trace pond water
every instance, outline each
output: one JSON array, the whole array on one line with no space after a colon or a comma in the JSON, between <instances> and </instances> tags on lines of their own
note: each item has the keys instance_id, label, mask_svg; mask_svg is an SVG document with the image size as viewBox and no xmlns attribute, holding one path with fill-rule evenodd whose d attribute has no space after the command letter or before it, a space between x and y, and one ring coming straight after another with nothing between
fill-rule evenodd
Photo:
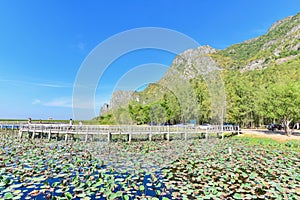
<instances>
[{"instance_id":1,"label":"pond water","mask_svg":"<svg viewBox=\"0 0 300 200\"><path fill-rule=\"evenodd\" d=\"M29 140L25 138L20 139L11 134L0 134L0 199L134 199L196 199L200 197L210 199L300 199L300 145L288 145L260 143L254 145L248 140L242 138L230 138L222 140L190 140L186 141L176 140L171 141L135 142L130 143L118 142L105 143L101 142L77 142L49 141L41 139Z\"/></svg>"},{"instance_id":2,"label":"pond water","mask_svg":"<svg viewBox=\"0 0 300 200\"><path fill-rule=\"evenodd\" d=\"M176 141L134 142L130 143L122 142L115 142L109 143L97 142L93 143L75 142L66 143L62 141L49 141L38 139L33 141L25 138L21 139L9 134L7 135L1 135L0 146L0 197L8 199L28 199L35 198L40 199L63 198L84 198L99 199L114 198L133 199L137 197L141 197L171 198L172 192L172 188L166 188L162 169L180 157L194 142ZM208 148L207 143L203 142L203 154L207 152Z\"/></svg>"}]
</instances>

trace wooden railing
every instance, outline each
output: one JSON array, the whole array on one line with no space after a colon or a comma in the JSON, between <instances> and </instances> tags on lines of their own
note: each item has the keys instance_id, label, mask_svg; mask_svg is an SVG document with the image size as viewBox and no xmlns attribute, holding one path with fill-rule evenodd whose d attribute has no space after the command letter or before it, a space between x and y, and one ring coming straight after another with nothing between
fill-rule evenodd
<instances>
[{"instance_id":1,"label":"wooden railing","mask_svg":"<svg viewBox=\"0 0 300 200\"><path fill-rule=\"evenodd\" d=\"M114 125L110 126L106 125L74 125L70 126L69 124L0 124L0 129L6 129L10 128L19 130L19 137L23 137L23 133L29 133L32 139L34 139L36 135L42 134L47 135L50 141L52 134L64 134L66 142L68 140L68 136L72 135L86 135L86 141L89 135L107 135L107 141L110 142L112 138L112 135L120 134L123 135L127 135L129 141L131 141L133 135L148 135L149 140L152 140L152 136L160 134L167 140L171 139L170 138L170 134L181 134L186 141L191 134L197 134L202 133L207 139L209 134L216 133L224 135L224 132L240 132L239 128L230 125L222 126L218 125L214 126L207 126L205 129L201 126L191 126L187 125L177 126L149 126L145 125L140 126L136 125Z\"/></svg>"}]
</instances>

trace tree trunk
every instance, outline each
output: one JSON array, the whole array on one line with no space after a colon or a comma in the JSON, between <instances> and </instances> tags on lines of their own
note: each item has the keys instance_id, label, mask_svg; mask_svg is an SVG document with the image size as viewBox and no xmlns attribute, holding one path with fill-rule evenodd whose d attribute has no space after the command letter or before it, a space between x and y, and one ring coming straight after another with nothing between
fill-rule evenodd
<instances>
[{"instance_id":1,"label":"tree trunk","mask_svg":"<svg viewBox=\"0 0 300 200\"><path fill-rule=\"evenodd\" d=\"M286 119L286 120L283 121L284 129L286 135L289 136L291 135L291 131L289 127L289 125L291 121L291 120Z\"/></svg>"}]
</instances>

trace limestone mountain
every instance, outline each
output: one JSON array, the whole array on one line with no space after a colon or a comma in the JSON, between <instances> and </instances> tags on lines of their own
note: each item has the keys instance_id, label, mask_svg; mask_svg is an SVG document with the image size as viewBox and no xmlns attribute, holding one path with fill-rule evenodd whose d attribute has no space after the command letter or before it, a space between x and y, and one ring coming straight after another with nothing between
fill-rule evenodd
<instances>
[{"instance_id":1,"label":"limestone mountain","mask_svg":"<svg viewBox=\"0 0 300 200\"><path fill-rule=\"evenodd\" d=\"M243 72L256 69L262 69L274 65L278 65L298 58L300 51L300 13L294 16L288 17L277 22L270 28L266 34L253 39L248 40L242 43L235 44L223 50L218 50L208 46L202 46L195 49L190 49L176 56L165 76L158 82L161 84L165 84L179 78L187 80L203 75L217 68L219 68L230 70L239 70Z\"/></svg>"},{"instance_id":2,"label":"limestone mountain","mask_svg":"<svg viewBox=\"0 0 300 200\"><path fill-rule=\"evenodd\" d=\"M111 102L111 107L121 107L129 103L129 107L123 111L128 112L133 121L139 124L149 123L150 119L153 114L152 110L162 110L161 107L165 110L164 117L158 119L160 115L152 117L159 121L171 123L185 122L191 119L197 119L198 123L210 122L215 114L213 111L215 107L220 107L224 106L223 102L227 101L226 110L222 110L222 115L226 120L243 125L257 125L283 119L282 113L288 113L295 118L299 112L300 103L296 103L299 97L300 69L300 13L294 16L288 17L277 22L263 35L229 47L222 50L218 50L208 46L202 46L195 49L190 49L176 56L170 67L160 81L154 84L150 84L143 92L121 92L120 95L113 95ZM270 105L281 102L274 102L268 97L274 95L270 91L277 93L277 89L282 92L282 97L293 97L293 102L286 107L286 111L275 113L275 108L269 107L269 111L265 112L266 108ZM288 89L293 87L293 93L286 96L283 88ZM277 88L276 84L281 84L280 88ZM286 120L290 120L290 118L285 116ZM289 84L289 88L283 86ZM211 101L215 98L215 104ZM224 94L219 92L225 90ZM126 93L125 97L121 94ZM126 98L129 96L133 98Z\"/></svg>"}]
</instances>

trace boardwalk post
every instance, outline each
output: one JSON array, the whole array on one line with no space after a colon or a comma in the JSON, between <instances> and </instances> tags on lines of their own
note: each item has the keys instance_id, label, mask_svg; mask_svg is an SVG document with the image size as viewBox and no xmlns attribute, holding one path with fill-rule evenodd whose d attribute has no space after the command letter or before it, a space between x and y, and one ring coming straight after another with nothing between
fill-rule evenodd
<instances>
[{"instance_id":1,"label":"boardwalk post","mask_svg":"<svg viewBox=\"0 0 300 200\"><path fill-rule=\"evenodd\" d=\"M12 125L12 133L14 133L14 122Z\"/></svg>"},{"instance_id":2,"label":"boardwalk post","mask_svg":"<svg viewBox=\"0 0 300 200\"><path fill-rule=\"evenodd\" d=\"M167 137L167 141L170 141L170 126L168 124L168 130Z\"/></svg>"},{"instance_id":3,"label":"boardwalk post","mask_svg":"<svg viewBox=\"0 0 300 200\"><path fill-rule=\"evenodd\" d=\"M65 136L65 142L69 141L68 140L68 133L66 133Z\"/></svg>"},{"instance_id":4,"label":"boardwalk post","mask_svg":"<svg viewBox=\"0 0 300 200\"><path fill-rule=\"evenodd\" d=\"M87 127L87 129L85 137L85 142L87 142L89 130L89 127Z\"/></svg>"},{"instance_id":5,"label":"boardwalk post","mask_svg":"<svg viewBox=\"0 0 300 200\"><path fill-rule=\"evenodd\" d=\"M130 126L130 130L128 136L128 142L131 142L132 138L132 126Z\"/></svg>"},{"instance_id":6,"label":"boardwalk post","mask_svg":"<svg viewBox=\"0 0 300 200\"><path fill-rule=\"evenodd\" d=\"M35 135L35 128L36 128L34 124L34 128L32 134L32 141L34 139Z\"/></svg>"},{"instance_id":7,"label":"boardwalk post","mask_svg":"<svg viewBox=\"0 0 300 200\"><path fill-rule=\"evenodd\" d=\"M184 128L180 127L180 139L183 140L184 132L185 132L184 127L182 127Z\"/></svg>"},{"instance_id":8,"label":"boardwalk post","mask_svg":"<svg viewBox=\"0 0 300 200\"><path fill-rule=\"evenodd\" d=\"M160 124L159 126L159 134L162 134L162 140L165 140L165 136L163 130L164 132L163 128L163 126L162 128Z\"/></svg>"},{"instance_id":9,"label":"boardwalk post","mask_svg":"<svg viewBox=\"0 0 300 200\"><path fill-rule=\"evenodd\" d=\"M67 142L67 136L69 132L69 131L71 128L72 127L68 127L66 132L65 135L65 142Z\"/></svg>"},{"instance_id":10,"label":"boardwalk post","mask_svg":"<svg viewBox=\"0 0 300 200\"><path fill-rule=\"evenodd\" d=\"M152 125L150 125L150 130L149 137L149 141L152 141Z\"/></svg>"},{"instance_id":11,"label":"boardwalk post","mask_svg":"<svg viewBox=\"0 0 300 200\"><path fill-rule=\"evenodd\" d=\"M95 141L94 134L91 134L91 140L93 143L94 139Z\"/></svg>"},{"instance_id":12,"label":"boardwalk post","mask_svg":"<svg viewBox=\"0 0 300 200\"><path fill-rule=\"evenodd\" d=\"M30 135L29 131L30 129L28 124L27 127L28 138L30 138Z\"/></svg>"},{"instance_id":13,"label":"boardwalk post","mask_svg":"<svg viewBox=\"0 0 300 200\"><path fill-rule=\"evenodd\" d=\"M19 138L22 138L23 132L20 128L19 133Z\"/></svg>"},{"instance_id":14,"label":"boardwalk post","mask_svg":"<svg viewBox=\"0 0 300 200\"><path fill-rule=\"evenodd\" d=\"M85 136L85 142L89 141L88 140L88 133L86 133ZM107 141L110 142L110 140Z\"/></svg>"},{"instance_id":15,"label":"boardwalk post","mask_svg":"<svg viewBox=\"0 0 300 200\"><path fill-rule=\"evenodd\" d=\"M128 142L131 142L132 140L132 133L130 131L128 138Z\"/></svg>"},{"instance_id":16,"label":"boardwalk post","mask_svg":"<svg viewBox=\"0 0 300 200\"><path fill-rule=\"evenodd\" d=\"M126 132L127 142L129 139L129 133L131 129L129 125L127 126L126 127L124 131L125 134Z\"/></svg>"},{"instance_id":17,"label":"boardwalk post","mask_svg":"<svg viewBox=\"0 0 300 200\"><path fill-rule=\"evenodd\" d=\"M222 141L224 138L224 127L222 122L221 127L221 129L222 133L221 131L222 135ZM225 126L225 128L226 128L226 127Z\"/></svg>"},{"instance_id":18,"label":"boardwalk post","mask_svg":"<svg viewBox=\"0 0 300 200\"><path fill-rule=\"evenodd\" d=\"M111 142L112 136L111 132L109 130L108 135L108 142Z\"/></svg>"},{"instance_id":19,"label":"boardwalk post","mask_svg":"<svg viewBox=\"0 0 300 200\"><path fill-rule=\"evenodd\" d=\"M88 138L89 127L88 127L85 137L85 142L87 142ZM108 142L109 142L109 141L108 140Z\"/></svg>"},{"instance_id":20,"label":"boardwalk post","mask_svg":"<svg viewBox=\"0 0 300 200\"><path fill-rule=\"evenodd\" d=\"M43 127L42 125L38 125L41 127L41 138L44 138L44 134Z\"/></svg>"},{"instance_id":21,"label":"boardwalk post","mask_svg":"<svg viewBox=\"0 0 300 200\"><path fill-rule=\"evenodd\" d=\"M132 137L131 133L132 135L132 125L128 127L130 127L130 130L128 136L128 142L131 142Z\"/></svg>"},{"instance_id":22,"label":"boardwalk post","mask_svg":"<svg viewBox=\"0 0 300 200\"><path fill-rule=\"evenodd\" d=\"M59 138L59 132L58 130L56 133L56 139L58 142ZM64 127L60 126L59 129L60 131L61 127L63 132L64 131ZM51 131L51 126L49 127L50 129ZM54 129L54 131L55 131L55 130Z\"/></svg>"},{"instance_id":23,"label":"boardwalk post","mask_svg":"<svg viewBox=\"0 0 300 200\"><path fill-rule=\"evenodd\" d=\"M48 138L49 142L51 139L51 129L49 129Z\"/></svg>"},{"instance_id":24,"label":"boardwalk post","mask_svg":"<svg viewBox=\"0 0 300 200\"><path fill-rule=\"evenodd\" d=\"M84 142L87 142L90 128L88 125L87 130L85 134L85 137ZM92 130L93 133L93 128L91 128Z\"/></svg>"},{"instance_id":25,"label":"boardwalk post","mask_svg":"<svg viewBox=\"0 0 300 200\"><path fill-rule=\"evenodd\" d=\"M111 142L111 130L109 125L108 130L107 139L108 143Z\"/></svg>"},{"instance_id":26,"label":"boardwalk post","mask_svg":"<svg viewBox=\"0 0 300 200\"><path fill-rule=\"evenodd\" d=\"M186 128L187 128L186 125L184 131L185 129L185 137L184 138L186 142L187 140L187 132Z\"/></svg>"}]
</instances>

